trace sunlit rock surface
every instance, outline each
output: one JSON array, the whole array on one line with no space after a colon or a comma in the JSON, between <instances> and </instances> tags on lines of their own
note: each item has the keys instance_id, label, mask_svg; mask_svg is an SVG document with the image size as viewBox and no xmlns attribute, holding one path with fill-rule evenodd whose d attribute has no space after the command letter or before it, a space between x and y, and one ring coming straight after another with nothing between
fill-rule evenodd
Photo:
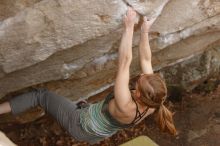
<instances>
[{"instance_id":1,"label":"sunlit rock surface","mask_svg":"<svg viewBox=\"0 0 220 146\"><path fill-rule=\"evenodd\" d=\"M122 31L122 20L123 16L126 12L128 6L133 7L141 15L145 15L150 18L157 17L157 19L152 27L151 40L151 44L153 55L153 64L155 71L161 71L169 85L176 85L188 90L192 89L207 78L220 72L220 0L214 0L124 0L85 0L81 1L75 0L35 0L31 2L24 0L19 0L15 2L10 0L1 0L0 6L0 98L10 93L32 86L41 86L46 87L62 95L74 100L81 97L88 97L97 93L107 88L113 84L117 67L117 51L119 44ZM133 45L133 62L131 68L131 76L134 77L140 72L138 62L137 50L140 32L136 30Z\"/></svg>"}]
</instances>

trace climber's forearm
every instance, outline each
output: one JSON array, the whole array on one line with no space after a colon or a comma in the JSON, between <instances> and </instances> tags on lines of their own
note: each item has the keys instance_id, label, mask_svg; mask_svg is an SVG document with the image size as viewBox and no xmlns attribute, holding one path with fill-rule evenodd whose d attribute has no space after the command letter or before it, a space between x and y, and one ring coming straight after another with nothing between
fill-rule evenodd
<instances>
[{"instance_id":1,"label":"climber's forearm","mask_svg":"<svg viewBox=\"0 0 220 146\"><path fill-rule=\"evenodd\" d=\"M9 102L5 102L1 104L0 105L0 115L3 114L10 113L11 111L11 107Z\"/></svg>"},{"instance_id":2,"label":"climber's forearm","mask_svg":"<svg viewBox=\"0 0 220 146\"><path fill-rule=\"evenodd\" d=\"M142 71L145 74L152 74L153 72L152 65L151 61L152 55L149 42L149 36L148 34L150 29L152 25L156 19L157 18L153 18L150 20L146 17L142 18L144 19L143 23L141 27L141 38L139 47L139 51L140 63Z\"/></svg>"},{"instance_id":3,"label":"climber's forearm","mask_svg":"<svg viewBox=\"0 0 220 146\"><path fill-rule=\"evenodd\" d=\"M151 62L151 59L152 55L149 43L149 38L148 33L141 33L141 38L139 46L139 51L140 59L141 63L143 61L147 61Z\"/></svg>"},{"instance_id":4,"label":"climber's forearm","mask_svg":"<svg viewBox=\"0 0 220 146\"><path fill-rule=\"evenodd\" d=\"M152 55L149 43L149 38L148 33L144 32L141 33L141 38L139 48L139 50L140 64L142 71L142 73L147 74L152 74L153 72L152 64L151 61Z\"/></svg>"},{"instance_id":5,"label":"climber's forearm","mask_svg":"<svg viewBox=\"0 0 220 146\"><path fill-rule=\"evenodd\" d=\"M125 28L122 36L121 43L119 49L119 68L127 64L130 64L132 59L132 45L133 31L133 27L128 27L130 28Z\"/></svg>"}]
</instances>

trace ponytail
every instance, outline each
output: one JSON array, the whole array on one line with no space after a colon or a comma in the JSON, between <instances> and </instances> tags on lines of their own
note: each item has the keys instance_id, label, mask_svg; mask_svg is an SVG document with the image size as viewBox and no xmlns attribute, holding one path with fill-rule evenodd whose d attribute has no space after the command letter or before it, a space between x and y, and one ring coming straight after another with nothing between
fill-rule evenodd
<instances>
[{"instance_id":1,"label":"ponytail","mask_svg":"<svg viewBox=\"0 0 220 146\"><path fill-rule=\"evenodd\" d=\"M155 117L155 119L161 131L167 131L173 135L177 135L177 132L173 122L173 115L169 109L167 109L162 103L159 108L155 114L156 114Z\"/></svg>"},{"instance_id":2,"label":"ponytail","mask_svg":"<svg viewBox=\"0 0 220 146\"><path fill-rule=\"evenodd\" d=\"M155 119L161 130L162 131L166 131L174 135L178 134L174 125L173 118L173 114L162 104L165 102L167 95L167 88L165 83L160 76L161 75L153 74L142 74L137 81L136 88L136 90L139 92L135 92L141 95L136 95L141 102L147 106L151 108L155 108L157 109L155 113Z\"/></svg>"}]
</instances>

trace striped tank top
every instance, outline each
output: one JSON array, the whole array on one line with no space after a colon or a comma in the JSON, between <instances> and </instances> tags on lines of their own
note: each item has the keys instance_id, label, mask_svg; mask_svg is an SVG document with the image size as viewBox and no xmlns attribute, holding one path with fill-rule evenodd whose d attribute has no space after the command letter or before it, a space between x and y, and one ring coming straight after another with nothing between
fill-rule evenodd
<instances>
[{"instance_id":1,"label":"striped tank top","mask_svg":"<svg viewBox=\"0 0 220 146\"><path fill-rule=\"evenodd\" d=\"M131 127L139 121L146 113L148 109L148 108L142 113L139 112L137 104L135 101L134 99L134 101L137 107L136 114L136 115L133 121L129 124L123 124L118 121L113 117L111 115L109 112L108 108L108 104L110 100L114 97L113 93L111 93L105 98L106 99L94 104L92 104L84 109L80 114L80 123L83 129L90 134L100 137L108 137L116 133L118 130L126 128Z\"/></svg>"}]
</instances>

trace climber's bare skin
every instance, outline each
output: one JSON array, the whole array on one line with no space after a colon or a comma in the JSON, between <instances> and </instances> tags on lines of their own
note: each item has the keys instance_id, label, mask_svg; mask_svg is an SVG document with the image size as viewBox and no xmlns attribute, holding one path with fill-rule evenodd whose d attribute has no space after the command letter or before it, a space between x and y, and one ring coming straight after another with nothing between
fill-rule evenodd
<instances>
[{"instance_id":1,"label":"climber's bare skin","mask_svg":"<svg viewBox=\"0 0 220 146\"><path fill-rule=\"evenodd\" d=\"M135 91L132 93L130 92L129 87L129 70L132 59L132 43L133 33L136 15L136 13L133 9L129 8L127 12L127 14L124 18L124 22L125 26L121 41L120 48L119 46L119 51L118 70L115 83L114 92L115 98L109 102L109 110L112 116L122 123L126 123L127 124L132 122L136 114L136 105L132 99L131 94L136 94L134 93L139 91ZM154 21L155 19L150 21L149 22L145 16L144 21L142 27L141 33L141 37L139 49L140 61L142 72L145 74L152 74L153 72L151 61L151 52L149 43L148 34L150 27ZM140 103L137 104L140 111L141 112L142 112L148 107ZM142 119L142 120L150 114L154 112L154 108L150 108L147 113Z\"/></svg>"},{"instance_id":2,"label":"climber's bare skin","mask_svg":"<svg viewBox=\"0 0 220 146\"><path fill-rule=\"evenodd\" d=\"M151 62L151 58L152 56L150 47L149 42L149 34L148 36L149 30L151 26L154 22L156 19L154 18L150 20L149 20L145 17L144 16L144 21L141 28L141 37L139 47L139 51L140 63L142 71L145 74L153 74L152 64Z\"/></svg>"},{"instance_id":3,"label":"climber's bare skin","mask_svg":"<svg viewBox=\"0 0 220 146\"><path fill-rule=\"evenodd\" d=\"M137 91L130 92L128 84L129 84L129 70L132 59L132 43L133 33L136 15L137 15L135 11L131 8L129 8L125 17L124 18L124 31L122 36L121 43L119 49L118 71L117 74L115 83L114 92L115 98L109 102L109 110L113 117L117 119L119 121L123 123L131 123L133 120L135 116L136 112L136 105L133 101L131 97L131 94L136 94ZM151 74L153 73L151 61L151 52L149 44L148 33L151 26L154 20L149 21L148 22L146 18L144 18L144 22L142 26L141 35L141 37L139 49L140 61L142 72L145 74ZM9 102L5 102L1 104L0 105L0 114L8 113L11 112L11 108ZM139 103L138 104L139 111L142 112L147 108L146 106ZM142 119L142 121L145 117L154 112L155 109L151 108L150 108L147 113Z\"/></svg>"}]
</instances>

